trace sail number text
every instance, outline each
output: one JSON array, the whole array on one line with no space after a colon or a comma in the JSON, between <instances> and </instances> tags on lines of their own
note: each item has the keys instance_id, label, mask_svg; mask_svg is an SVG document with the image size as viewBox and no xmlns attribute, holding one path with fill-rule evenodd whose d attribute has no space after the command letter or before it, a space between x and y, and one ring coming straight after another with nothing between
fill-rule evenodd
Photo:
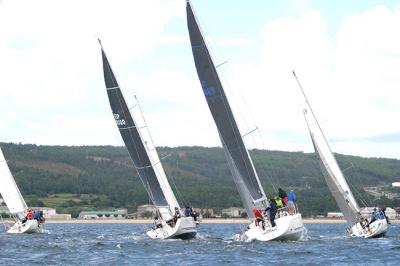
<instances>
[{"instance_id":1,"label":"sail number text","mask_svg":"<svg viewBox=\"0 0 400 266\"><path fill-rule=\"evenodd\" d=\"M118 114L113 114L114 118L116 122L117 126L122 126L126 125L126 121L124 119L120 119L120 115Z\"/></svg>"}]
</instances>

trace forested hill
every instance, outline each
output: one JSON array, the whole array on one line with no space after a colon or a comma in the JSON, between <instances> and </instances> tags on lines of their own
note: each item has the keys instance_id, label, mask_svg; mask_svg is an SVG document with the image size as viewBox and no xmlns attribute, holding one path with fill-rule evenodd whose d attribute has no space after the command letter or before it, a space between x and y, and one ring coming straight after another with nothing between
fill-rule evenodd
<instances>
[{"instance_id":1,"label":"forested hill","mask_svg":"<svg viewBox=\"0 0 400 266\"><path fill-rule=\"evenodd\" d=\"M137 205L149 203L149 199L134 169L125 147L99 146L85 146L79 147L26 145L7 143L0 143L11 170L23 194L32 205L44 204L57 207L59 211L71 211L75 213L83 209L123 207L134 210ZM158 150L171 185L179 201L197 207L209 207L219 209L232 206L242 206L223 152L221 148L187 147L170 148L161 146ZM269 198L277 193L274 188L279 186L287 190L294 188L298 195L300 208L304 215L324 214L328 211L338 210L320 171L315 155L299 152L290 152L255 150L251 153L262 184ZM393 159L364 158L337 154L336 159L343 170L359 203L363 201L371 205L400 206L399 194L390 187L391 183L400 179L400 161ZM61 195L75 195L70 200L64 199Z\"/></svg>"}]
</instances>

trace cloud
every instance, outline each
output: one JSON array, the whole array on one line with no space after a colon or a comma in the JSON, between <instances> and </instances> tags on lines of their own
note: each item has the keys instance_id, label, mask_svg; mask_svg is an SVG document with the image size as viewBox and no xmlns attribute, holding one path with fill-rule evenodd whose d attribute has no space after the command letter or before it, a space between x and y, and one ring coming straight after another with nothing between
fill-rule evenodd
<instances>
[{"instance_id":1,"label":"cloud","mask_svg":"<svg viewBox=\"0 0 400 266\"><path fill-rule=\"evenodd\" d=\"M100 52L96 37L101 37L108 54L118 70L129 64L131 60L149 52L163 37L165 26L171 19L182 15L181 2L176 0L172 1L155 0L147 1L106 1L102 0L80 1L74 0L57 2L48 0L34 1L5 1L0 10L0 24L8 26L0 28L0 71L2 75L2 88L0 92L0 109L1 113L0 126L3 130L0 137L14 141L31 142L45 144L109 144L116 144L115 138L110 135L106 124L100 125L104 120L96 118L110 115L103 82ZM61 132L70 132L67 136ZM73 135L71 131L78 132ZM67 126L71 127L68 131Z\"/></svg>"},{"instance_id":2,"label":"cloud","mask_svg":"<svg viewBox=\"0 0 400 266\"><path fill-rule=\"evenodd\" d=\"M235 64L229 79L234 91L244 96L252 111L252 115L262 131L266 148L273 149L313 151L301 111L304 102L290 70L295 69L298 75L329 140L334 151L348 154L389 157L398 157L398 153L385 145L393 145L394 138L388 143L377 142L375 136L389 136L400 129L397 122L400 112L400 94L398 90L400 78L397 72L400 62L400 37L396 33L400 25L400 5L392 11L383 6L376 6L360 14L348 17L344 20L337 33L333 36L327 35L327 22L318 10L311 10L299 17L282 17L268 22L261 30L263 41L259 62L255 63ZM348 139L355 139L354 143L349 144ZM278 132L291 132L285 134Z\"/></svg>"},{"instance_id":3,"label":"cloud","mask_svg":"<svg viewBox=\"0 0 400 266\"><path fill-rule=\"evenodd\" d=\"M86 1L3 1L0 10L0 25L8 25L0 28L0 71L2 75L2 88L0 92L0 139L45 144L87 145L92 144L123 144L113 123L102 78L101 59L96 37L101 37L114 70L127 98L137 94L143 108L156 145L200 145L211 146L220 144L215 126L200 87L191 52L186 27L184 2L179 0L121 1L90 0ZM310 1L288 3L302 15L278 17L261 26L259 36L245 37L239 32L235 38L227 39L215 35L214 43L228 53L252 54L248 58L225 55L228 64L219 70L244 135L258 126L260 130L245 138L251 142L259 142L267 149L313 151L301 109L304 102L291 72L295 69L335 152L367 156L398 157L396 138L388 138L400 129L397 122L400 112L399 76L397 72L400 61L400 35L396 34L400 26L400 5L391 10L384 6L377 6L345 18L336 33L327 33L328 22L318 10L309 10ZM258 132L262 132L261 138L255 138Z\"/></svg>"}]
</instances>

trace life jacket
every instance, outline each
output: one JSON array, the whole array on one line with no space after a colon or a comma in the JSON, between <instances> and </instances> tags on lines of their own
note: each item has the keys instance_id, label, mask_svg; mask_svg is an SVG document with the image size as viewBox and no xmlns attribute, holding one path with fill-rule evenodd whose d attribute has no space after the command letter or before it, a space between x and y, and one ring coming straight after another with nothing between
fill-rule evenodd
<instances>
[{"instance_id":1,"label":"life jacket","mask_svg":"<svg viewBox=\"0 0 400 266\"><path fill-rule=\"evenodd\" d=\"M276 199L275 201L278 208L283 207L283 204L281 199Z\"/></svg>"}]
</instances>

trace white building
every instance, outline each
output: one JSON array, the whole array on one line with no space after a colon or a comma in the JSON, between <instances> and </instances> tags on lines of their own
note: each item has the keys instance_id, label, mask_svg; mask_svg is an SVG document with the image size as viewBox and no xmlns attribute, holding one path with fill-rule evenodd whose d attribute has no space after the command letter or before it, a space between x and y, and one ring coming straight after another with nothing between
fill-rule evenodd
<instances>
[{"instance_id":1,"label":"white building","mask_svg":"<svg viewBox=\"0 0 400 266\"><path fill-rule=\"evenodd\" d=\"M393 182L392 185L392 187L400 187L400 182Z\"/></svg>"},{"instance_id":2,"label":"white building","mask_svg":"<svg viewBox=\"0 0 400 266\"><path fill-rule=\"evenodd\" d=\"M141 205L137 207L137 211L139 214L143 214L147 212L148 213L152 213L152 215L156 215L158 210L157 209L154 205L148 204L144 204L146 205Z\"/></svg>"},{"instance_id":3,"label":"white building","mask_svg":"<svg viewBox=\"0 0 400 266\"><path fill-rule=\"evenodd\" d=\"M344 217L343 213L339 212L328 212L327 214L327 218L344 218Z\"/></svg>"},{"instance_id":4,"label":"white building","mask_svg":"<svg viewBox=\"0 0 400 266\"><path fill-rule=\"evenodd\" d=\"M227 215L225 216L236 218L240 218L243 212L244 213L245 213L245 209L237 207L229 207L231 208L222 209L222 215Z\"/></svg>"}]
</instances>

